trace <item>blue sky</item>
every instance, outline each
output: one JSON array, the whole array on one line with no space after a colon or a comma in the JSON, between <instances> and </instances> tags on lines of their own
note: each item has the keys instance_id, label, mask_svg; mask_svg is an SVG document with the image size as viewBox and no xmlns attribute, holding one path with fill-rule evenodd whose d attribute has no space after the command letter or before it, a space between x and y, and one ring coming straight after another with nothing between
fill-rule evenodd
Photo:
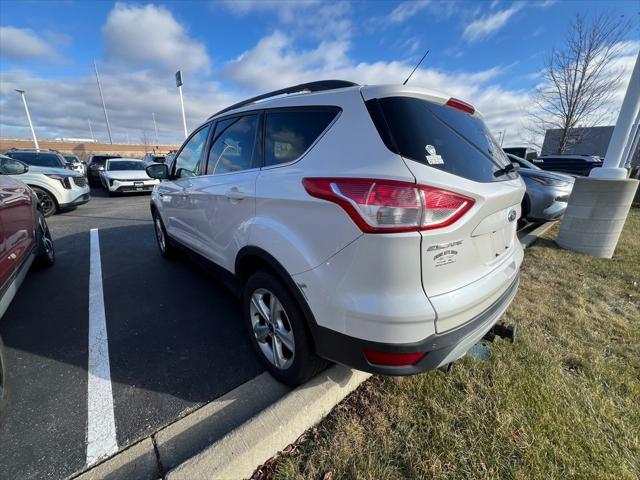
<instances>
[{"instance_id":1,"label":"blue sky","mask_svg":"<svg viewBox=\"0 0 640 480\"><path fill-rule=\"evenodd\" d=\"M40 137L88 137L87 118L100 139L107 137L91 64L94 59L98 62L116 141L139 141L144 134L153 136L152 110L158 119L161 142L181 141L180 117L173 73L178 67L184 69L188 124L191 129L213 112L240 98L298 82L326 78L342 78L363 83L401 83L427 48L431 52L411 82L463 98L475 104L483 112L494 134L507 129L507 142L527 141L522 122L544 58L554 46L561 46L569 22L578 11L591 16L604 11L632 22L624 55L616 65L628 76L640 45L640 3L636 1L560 1L510 2L502 0L457 2L431 1L393 2L244 1L238 2L190 1L148 3L73 1L0 1L0 6L0 135L4 137L29 137L24 113L13 88L26 88L33 121ZM625 90L623 85L609 108L612 121Z\"/></svg>"}]
</instances>

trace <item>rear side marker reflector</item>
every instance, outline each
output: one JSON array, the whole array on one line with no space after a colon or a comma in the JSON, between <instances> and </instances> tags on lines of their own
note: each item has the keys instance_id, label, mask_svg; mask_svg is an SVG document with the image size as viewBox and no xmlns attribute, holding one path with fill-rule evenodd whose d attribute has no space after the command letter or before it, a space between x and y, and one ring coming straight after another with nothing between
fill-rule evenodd
<instances>
[{"instance_id":1,"label":"rear side marker reflector","mask_svg":"<svg viewBox=\"0 0 640 480\"><path fill-rule=\"evenodd\" d=\"M465 214L475 204L473 199L450 191L413 183L389 180L354 178L303 178L303 185L307 192L311 195L340 205L360 229L366 233L395 233L427 230L449 226Z\"/></svg>"},{"instance_id":2,"label":"rear side marker reflector","mask_svg":"<svg viewBox=\"0 0 640 480\"><path fill-rule=\"evenodd\" d=\"M475 108L471 105L467 103L460 100L453 98L451 98L447 101L446 105L453 108L463 111L472 115L475 113Z\"/></svg>"},{"instance_id":3,"label":"rear side marker reflector","mask_svg":"<svg viewBox=\"0 0 640 480\"><path fill-rule=\"evenodd\" d=\"M407 366L415 364L425 356L427 352L407 353L394 353L384 352L368 349L364 349L364 353L365 357L369 363L377 365L390 366Z\"/></svg>"}]
</instances>

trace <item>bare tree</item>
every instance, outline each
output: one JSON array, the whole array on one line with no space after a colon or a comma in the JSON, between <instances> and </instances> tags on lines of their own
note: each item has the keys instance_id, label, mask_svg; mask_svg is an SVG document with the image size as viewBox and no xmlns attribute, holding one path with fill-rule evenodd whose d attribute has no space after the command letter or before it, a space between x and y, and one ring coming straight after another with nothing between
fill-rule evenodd
<instances>
[{"instance_id":1,"label":"bare tree","mask_svg":"<svg viewBox=\"0 0 640 480\"><path fill-rule=\"evenodd\" d=\"M603 14L596 17L589 23L582 14L577 14L569 29L564 46L560 49L553 49L545 62L542 73L542 86L537 89L534 101L534 111L529 114L532 125L538 135L551 128L561 130L556 153L564 153L571 137L573 143L582 142L578 131L571 132L575 127L590 127L600 123L606 113L603 109L611 99L620 83L622 72L612 71L612 61L622 52L624 36L631 25L622 19Z\"/></svg>"}]
</instances>

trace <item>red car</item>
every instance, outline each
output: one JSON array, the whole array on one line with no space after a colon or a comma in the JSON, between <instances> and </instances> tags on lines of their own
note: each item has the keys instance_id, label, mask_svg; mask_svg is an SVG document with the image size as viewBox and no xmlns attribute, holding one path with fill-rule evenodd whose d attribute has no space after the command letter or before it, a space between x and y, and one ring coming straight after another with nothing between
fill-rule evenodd
<instances>
[{"instance_id":1,"label":"red car","mask_svg":"<svg viewBox=\"0 0 640 480\"><path fill-rule=\"evenodd\" d=\"M50 266L55 262L55 254L51 235L35 194L26 184L11 176L25 173L28 169L28 165L0 154L0 319L4 314L31 265ZM2 393L3 368L2 363L2 352L0 348L0 400Z\"/></svg>"}]
</instances>

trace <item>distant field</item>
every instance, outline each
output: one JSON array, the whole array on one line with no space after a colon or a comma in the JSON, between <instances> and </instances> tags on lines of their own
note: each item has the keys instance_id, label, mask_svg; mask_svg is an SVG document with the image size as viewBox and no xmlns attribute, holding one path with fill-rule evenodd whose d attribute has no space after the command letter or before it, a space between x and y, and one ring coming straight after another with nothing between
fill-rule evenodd
<instances>
[{"instance_id":1,"label":"distant field","mask_svg":"<svg viewBox=\"0 0 640 480\"><path fill-rule=\"evenodd\" d=\"M640 209L632 209L613 260L598 259L559 249L552 240L557 233L557 226L526 251L520 291L504 320L520 324L520 335L514 346L499 340L492 345L493 356L486 362L464 359L447 374L438 371L405 378L373 377L333 410L325 420L279 458L268 463L255 475L259 478L290 479L402 479L539 478L638 479L640 475Z\"/></svg>"}]
</instances>

